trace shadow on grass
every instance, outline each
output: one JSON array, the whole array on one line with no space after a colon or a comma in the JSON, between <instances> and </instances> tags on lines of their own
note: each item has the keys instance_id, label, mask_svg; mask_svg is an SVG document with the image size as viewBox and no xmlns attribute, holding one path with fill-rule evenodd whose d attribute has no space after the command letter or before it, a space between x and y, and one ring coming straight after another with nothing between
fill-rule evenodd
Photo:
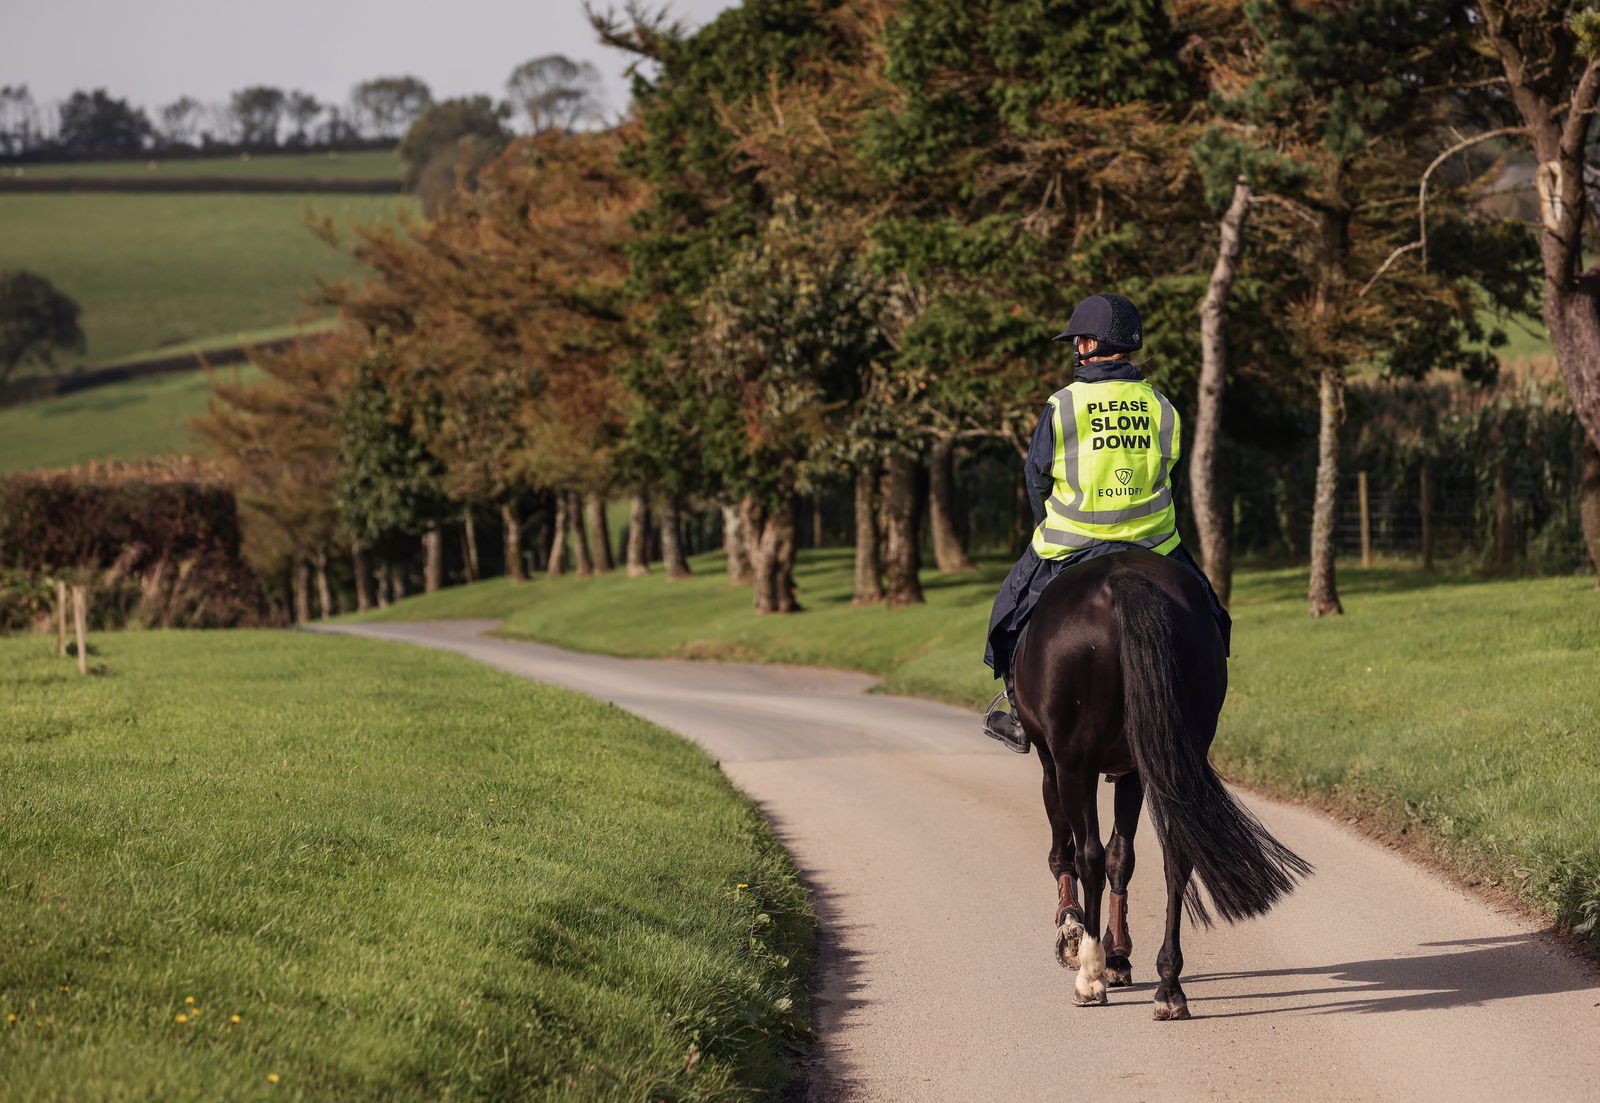
<instances>
[{"instance_id":1,"label":"shadow on grass","mask_svg":"<svg viewBox=\"0 0 1600 1103\"><path fill-rule=\"evenodd\" d=\"M1428 573L1418 569L1345 567L1338 573L1337 587L1341 599L1378 595L1401 594L1446 588L1461 588L1515 580L1519 577L1447 572ZM1242 578L1233 595L1233 604L1244 605L1302 601L1306 600L1309 578L1308 570L1293 568L1263 569Z\"/></svg>"},{"instance_id":2,"label":"shadow on grass","mask_svg":"<svg viewBox=\"0 0 1600 1103\"><path fill-rule=\"evenodd\" d=\"M1254 1000L1282 1001L1287 1006L1249 1010L1211 1012L1197 1008L1197 1017L1232 1018L1258 1015L1313 1012L1319 1014L1400 1012L1446 1009L1592 988L1574 969L1550 967L1549 950L1542 935L1512 935L1420 944L1420 948L1461 947L1470 948L1418 956L1368 960L1293 969L1201 974L1183 977L1185 985L1270 978L1302 979L1311 982L1302 987L1276 988L1263 992L1209 997L1218 1005ZM1318 985L1315 978L1325 978L1338 983ZM1204 990L1192 994L1206 998Z\"/></svg>"}]
</instances>

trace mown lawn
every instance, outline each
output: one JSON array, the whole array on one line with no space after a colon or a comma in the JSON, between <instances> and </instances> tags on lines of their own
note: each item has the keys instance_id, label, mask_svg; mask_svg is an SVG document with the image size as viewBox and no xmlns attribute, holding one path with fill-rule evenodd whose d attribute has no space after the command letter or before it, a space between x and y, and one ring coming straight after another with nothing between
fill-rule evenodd
<instances>
[{"instance_id":1,"label":"mown lawn","mask_svg":"<svg viewBox=\"0 0 1600 1103\"><path fill-rule=\"evenodd\" d=\"M1232 685L1214 757L1232 777L1288 796L1334 802L1375 814L1389 830L1411 834L1437 850L1462 876L1499 883L1568 926L1580 925L1600 913L1600 596L1589 577L1486 581L1472 576L1345 568L1340 575L1347 616L1311 622L1305 612L1305 575L1299 570L1242 571L1236 583ZM980 658L990 602L1007 562L984 561L979 575L947 578L925 571L928 605L900 610L850 608L850 552L804 553L799 578L806 614L759 619L749 612L749 592L728 589L715 558L699 560L697 579L668 585L660 578L539 581L516 588L501 580L412 599L369 616L373 619L505 615L500 634L611 654L749 659L847 667L884 675L884 690L980 707L994 688Z\"/></svg>"},{"instance_id":2,"label":"mown lawn","mask_svg":"<svg viewBox=\"0 0 1600 1103\"><path fill-rule=\"evenodd\" d=\"M812 925L797 875L755 811L702 753L677 737L602 703L492 672L456 656L375 642L286 632L133 632L96 637L98 676L83 679L38 636L0 640L0 1099L340 1098L719 1099L782 1087L803 1028Z\"/></svg>"},{"instance_id":3,"label":"mown lawn","mask_svg":"<svg viewBox=\"0 0 1600 1103\"><path fill-rule=\"evenodd\" d=\"M141 177L149 176L178 177L316 177L362 179L396 179L401 173L401 164L393 152L381 150L350 152L255 154L246 159L239 156L156 159L154 170L149 159L110 161L49 163L20 166L25 176L54 177ZM3 171L15 175L16 166Z\"/></svg>"},{"instance_id":4,"label":"mown lawn","mask_svg":"<svg viewBox=\"0 0 1600 1103\"><path fill-rule=\"evenodd\" d=\"M0 409L0 474L30 469L67 466L98 459L130 459L173 453L204 451L208 445L188 428L188 420L205 412L212 389L207 373L197 370L135 379ZM250 381L261 375L253 366L245 365L216 369L218 379Z\"/></svg>"},{"instance_id":5,"label":"mown lawn","mask_svg":"<svg viewBox=\"0 0 1600 1103\"><path fill-rule=\"evenodd\" d=\"M25 268L45 276L80 304L88 348L82 357L67 357L69 363L103 364L208 338L230 338L239 332L286 325L305 312L304 297L316 289L316 278L340 279L357 271L352 259L315 238L305 226L307 212L327 213L342 227L394 219L413 206L410 198L397 196L234 194L84 194L0 194L0 269Z\"/></svg>"}]
</instances>

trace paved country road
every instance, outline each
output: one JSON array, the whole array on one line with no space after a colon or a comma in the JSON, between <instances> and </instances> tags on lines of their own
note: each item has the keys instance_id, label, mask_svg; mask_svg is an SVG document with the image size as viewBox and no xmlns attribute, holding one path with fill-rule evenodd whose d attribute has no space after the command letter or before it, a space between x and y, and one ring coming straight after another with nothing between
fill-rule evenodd
<instances>
[{"instance_id":1,"label":"paved country road","mask_svg":"<svg viewBox=\"0 0 1600 1103\"><path fill-rule=\"evenodd\" d=\"M1072 1007L1072 977L1052 957L1054 886L1044 861L1048 844L1036 758L1016 756L981 736L971 712L921 701L864 694L874 680L864 675L782 666L613 659L479 636L492 622L337 626L327 630L452 650L516 674L591 694L688 736L716 757L732 781L757 801L807 876L824 929L811 1100L1495 1100L1600 1100L1600 986L1594 973L1517 918L1501 914L1422 869L1313 812L1252 798L1248 802L1277 836L1315 864L1318 872L1279 910L1239 927L1185 931L1186 988L1195 1020L1161 1024L1151 1019L1153 965L1164 903L1158 848L1146 822L1138 835L1139 866L1129 893L1135 987L1112 990L1109 1007Z\"/></svg>"}]
</instances>

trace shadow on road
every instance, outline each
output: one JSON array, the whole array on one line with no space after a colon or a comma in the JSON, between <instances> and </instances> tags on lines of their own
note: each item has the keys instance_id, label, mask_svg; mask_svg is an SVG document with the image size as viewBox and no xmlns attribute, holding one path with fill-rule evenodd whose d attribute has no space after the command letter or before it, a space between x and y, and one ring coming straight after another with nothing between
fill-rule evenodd
<instances>
[{"instance_id":1,"label":"shadow on road","mask_svg":"<svg viewBox=\"0 0 1600 1103\"><path fill-rule=\"evenodd\" d=\"M1592 988L1600 995L1600 984L1585 984L1568 968L1557 968L1551 944L1541 934L1510 935L1420 944L1419 949L1460 946L1469 948L1446 952L1267 971L1199 974L1182 978L1191 995L1219 1008L1243 1000L1287 1001L1288 1006L1251 1010L1225 1011L1196 1006L1197 1016L1220 1018L1313 1012L1321 1014L1391 1012L1445 1009ZM1203 986L1224 982L1231 988L1269 978L1319 978L1338 982L1327 986L1292 988L1264 985L1260 991L1207 994Z\"/></svg>"}]
</instances>

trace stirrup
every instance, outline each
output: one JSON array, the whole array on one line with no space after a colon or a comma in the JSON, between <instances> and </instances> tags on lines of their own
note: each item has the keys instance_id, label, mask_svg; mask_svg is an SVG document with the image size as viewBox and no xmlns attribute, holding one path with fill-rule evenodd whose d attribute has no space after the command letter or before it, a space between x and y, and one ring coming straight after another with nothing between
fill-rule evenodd
<instances>
[{"instance_id":1,"label":"stirrup","mask_svg":"<svg viewBox=\"0 0 1600 1103\"><path fill-rule=\"evenodd\" d=\"M1002 712L997 707L1002 699L1006 699L1007 695L1002 691L993 698L985 712L983 726L984 734L1000 742L1009 749L1017 753L1025 755L1029 753L1030 743L1013 711ZM1001 730L998 725L1007 721L1010 730Z\"/></svg>"}]
</instances>

